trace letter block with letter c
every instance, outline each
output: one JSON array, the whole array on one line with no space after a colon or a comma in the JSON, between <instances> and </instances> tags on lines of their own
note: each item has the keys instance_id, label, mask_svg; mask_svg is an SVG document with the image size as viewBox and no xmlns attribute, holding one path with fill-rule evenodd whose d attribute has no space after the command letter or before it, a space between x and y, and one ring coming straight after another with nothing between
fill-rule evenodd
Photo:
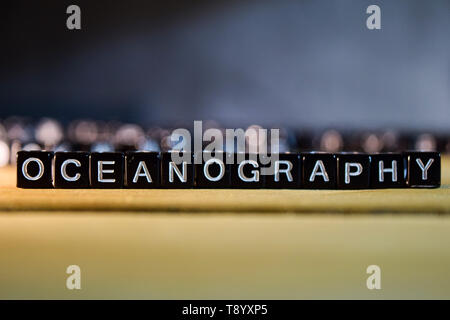
<instances>
[{"instance_id":1,"label":"letter block with letter c","mask_svg":"<svg viewBox=\"0 0 450 320\"><path fill-rule=\"evenodd\" d=\"M55 188L90 188L89 171L89 166L90 154L87 152L55 152L55 163L54 180Z\"/></svg>"}]
</instances>

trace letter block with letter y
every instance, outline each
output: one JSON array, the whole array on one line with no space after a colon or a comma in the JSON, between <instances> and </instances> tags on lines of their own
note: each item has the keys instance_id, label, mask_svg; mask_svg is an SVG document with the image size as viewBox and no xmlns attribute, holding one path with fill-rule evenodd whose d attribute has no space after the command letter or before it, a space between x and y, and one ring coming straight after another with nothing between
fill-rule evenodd
<instances>
[{"instance_id":1,"label":"letter block with letter y","mask_svg":"<svg viewBox=\"0 0 450 320\"><path fill-rule=\"evenodd\" d=\"M440 187L441 167L441 160L440 153L436 152L406 152L405 155L407 160L408 170L408 176L407 183L409 187Z\"/></svg>"}]
</instances>

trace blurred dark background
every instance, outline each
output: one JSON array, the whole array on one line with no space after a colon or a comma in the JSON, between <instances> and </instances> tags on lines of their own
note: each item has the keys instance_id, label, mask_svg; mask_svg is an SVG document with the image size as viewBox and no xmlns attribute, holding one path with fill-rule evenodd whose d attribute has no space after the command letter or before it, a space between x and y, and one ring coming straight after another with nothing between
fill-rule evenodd
<instances>
[{"instance_id":1,"label":"blurred dark background","mask_svg":"<svg viewBox=\"0 0 450 320\"><path fill-rule=\"evenodd\" d=\"M52 117L64 122L77 118L88 118L139 123L145 125L213 119L233 127L249 124L321 127L370 128L385 127L448 130L450 126L450 0L367 1L363 0L277 1L97 1L15 1L3 4L1 22L0 118L19 115L35 118ZM82 30L73 31L66 29L66 9L72 3L81 7ZM381 7L381 30L367 30L366 25L366 7L374 3Z\"/></svg>"}]
</instances>

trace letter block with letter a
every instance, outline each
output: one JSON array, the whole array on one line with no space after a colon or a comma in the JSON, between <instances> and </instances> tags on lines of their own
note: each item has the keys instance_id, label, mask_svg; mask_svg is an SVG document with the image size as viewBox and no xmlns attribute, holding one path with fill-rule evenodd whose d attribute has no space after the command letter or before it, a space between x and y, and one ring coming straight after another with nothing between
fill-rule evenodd
<instances>
[{"instance_id":1,"label":"letter block with letter a","mask_svg":"<svg viewBox=\"0 0 450 320\"><path fill-rule=\"evenodd\" d=\"M371 172L370 176L371 184L371 188L400 188L405 187L405 172L404 157L402 154L392 153L380 153L371 155Z\"/></svg>"},{"instance_id":2,"label":"letter block with letter a","mask_svg":"<svg viewBox=\"0 0 450 320\"><path fill-rule=\"evenodd\" d=\"M55 152L55 163L54 180L55 188L90 188L89 171L89 158L90 156L88 152Z\"/></svg>"},{"instance_id":3,"label":"letter block with letter a","mask_svg":"<svg viewBox=\"0 0 450 320\"><path fill-rule=\"evenodd\" d=\"M17 154L17 187L22 188L53 188L52 179L52 166L53 152L41 151L19 151Z\"/></svg>"},{"instance_id":4,"label":"letter block with letter a","mask_svg":"<svg viewBox=\"0 0 450 320\"><path fill-rule=\"evenodd\" d=\"M356 153L342 153L337 155L337 172L338 174L337 185L339 189L366 189L370 187L370 156L366 154Z\"/></svg>"},{"instance_id":5,"label":"letter block with letter a","mask_svg":"<svg viewBox=\"0 0 450 320\"><path fill-rule=\"evenodd\" d=\"M157 152L128 152L126 155L126 184L128 188L156 188L160 187L160 154Z\"/></svg>"},{"instance_id":6,"label":"letter block with letter a","mask_svg":"<svg viewBox=\"0 0 450 320\"><path fill-rule=\"evenodd\" d=\"M427 187L431 188L440 186L441 168L441 160L440 153L436 152L406 152L405 155L407 161L408 169L408 174L407 183L409 187Z\"/></svg>"},{"instance_id":7,"label":"letter block with letter a","mask_svg":"<svg viewBox=\"0 0 450 320\"><path fill-rule=\"evenodd\" d=\"M334 154L318 152L312 152L310 153L302 153L301 155L303 167L302 180L302 187L309 189L332 189L336 188L337 180L336 168L337 166L336 156Z\"/></svg>"},{"instance_id":8,"label":"letter block with letter a","mask_svg":"<svg viewBox=\"0 0 450 320\"><path fill-rule=\"evenodd\" d=\"M107 152L99 153L95 152L91 154L91 186L94 188L122 188L124 180L124 154L117 152Z\"/></svg>"}]
</instances>

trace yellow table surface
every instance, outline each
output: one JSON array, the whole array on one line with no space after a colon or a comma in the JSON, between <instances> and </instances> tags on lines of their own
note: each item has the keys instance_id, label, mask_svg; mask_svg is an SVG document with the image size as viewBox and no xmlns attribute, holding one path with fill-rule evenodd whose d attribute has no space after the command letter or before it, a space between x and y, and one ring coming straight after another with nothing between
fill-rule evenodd
<instances>
[{"instance_id":1,"label":"yellow table surface","mask_svg":"<svg viewBox=\"0 0 450 320\"><path fill-rule=\"evenodd\" d=\"M121 298L226 299L375 298L450 298L450 184L450 158L443 158L442 187L438 189L402 189L350 191L286 190L46 190L19 189L15 187L15 167L0 168L0 299L25 298ZM368 290L366 286L366 267L373 264L380 265L382 273L382 290ZM82 290L66 289L66 267L73 264L80 265L82 274Z\"/></svg>"}]
</instances>

